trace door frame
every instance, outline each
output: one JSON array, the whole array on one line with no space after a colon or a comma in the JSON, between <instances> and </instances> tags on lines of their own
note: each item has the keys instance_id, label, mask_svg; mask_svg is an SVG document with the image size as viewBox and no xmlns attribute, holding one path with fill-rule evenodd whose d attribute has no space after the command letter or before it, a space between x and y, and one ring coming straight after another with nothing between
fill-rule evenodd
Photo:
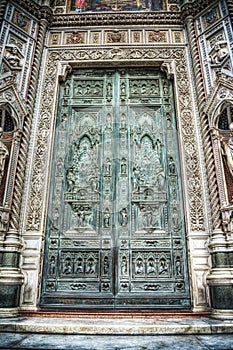
<instances>
[{"instance_id":1,"label":"door frame","mask_svg":"<svg viewBox=\"0 0 233 350\"><path fill-rule=\"evenodd\" d=\"M47 50L44 61L42 76L41 89L38 93L38 107L35 113L34 125L36 130L32 140L31 151L29 157L29 175L26 182L26 189L25 202L21 213L24 220L22 231L22 236L28 247L23 251L22 270L25 276L25 283L22 289L21 298L21 309L37 309L40 298L40 289L42 274L41 266L43 259L45 226L48 198L48 187L50 182L51 166L51 159L53 151L54 132L59 88L59 80L65 81L67 74L71 72L72 68L107 67L153 66L165 71L168 77L173 79L175 103L178 133L178 140L180 148L180 159L182 179L182 187L185 211L188 260L192 306L193 310L206 310L210 304L208 291L205 280L209 270L209 253L205 244L209 237L208 196L205 190L205 181L202 161L204 153L200 147L200 137L199 119L191 86L191 69L188 58L188 53L184 45L174 47L170 46L153 47L89 48L72 47L65 50L60 48ZM27 255L31 253L33 262L31 265L27 263ZM37 294L30 291L38 290Z\"/></svg>"}]
</instances>

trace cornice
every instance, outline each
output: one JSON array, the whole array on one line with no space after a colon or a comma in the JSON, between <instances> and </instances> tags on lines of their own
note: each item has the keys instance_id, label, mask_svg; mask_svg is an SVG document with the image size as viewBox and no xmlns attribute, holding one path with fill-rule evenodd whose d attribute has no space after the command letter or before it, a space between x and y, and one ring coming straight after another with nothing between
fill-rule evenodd
<instances>
[{"instance_id":1,"label":"cornice","mask_svg":"<svg viewBox=\"0 0 233 350\"><path fill-rule=\"evenodd\" d=\"M83 13L75 14L55 15L52 22L51 27L56 27L95 26L118 25L157 25L161 24L166 25L172 24L173 25L181 25L183 24L181 20L180 12L143 12L145 13L137 12L129 12L121 13L103 12L99 13L95 12L96 13Z\"/></svg>"},{"instance_id":2,"label":"cornice","mask_svg":"<svg viewBox=\"0 0 233 350\"><path fill-rule=\"evenodd\" d=\"M181 8L181 16L183 20L187 19L189 17L196 17L210 6L218 3L218 1L216 0L215 1L211 0L195 0L191 3L189 2L182 5Z\"/></svg>"}]
</instances>

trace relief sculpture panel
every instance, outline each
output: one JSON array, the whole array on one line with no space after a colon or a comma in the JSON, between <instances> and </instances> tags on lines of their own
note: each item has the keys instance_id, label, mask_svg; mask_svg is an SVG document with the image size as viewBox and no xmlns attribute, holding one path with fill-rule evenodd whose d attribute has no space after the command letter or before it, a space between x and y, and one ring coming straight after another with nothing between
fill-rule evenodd
<instances>
[{"instance_id":1,"label":"relief sculpture panel","mask_svg":"<svg viewBox=\"0 0 233 350\"><path fill-rule=\"evenodd\" d=\"M158 68L149 69L133 68L84 69L74 70L61 85L54 144L48 212L44 272L41 306L69 305L79 307L149 307L186 308L190 306L188 275L186 263L185 233L176 120L173 99L173 90L171 82Z\"/></svg>"}]
</instances>

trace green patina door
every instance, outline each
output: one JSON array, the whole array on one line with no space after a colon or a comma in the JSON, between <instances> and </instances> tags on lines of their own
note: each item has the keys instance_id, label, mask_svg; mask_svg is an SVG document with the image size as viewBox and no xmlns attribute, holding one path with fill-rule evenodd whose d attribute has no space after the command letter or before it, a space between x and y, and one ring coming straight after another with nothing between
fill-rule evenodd
<instances>
[{"instance_id":1,"label":"green patina door","mask_svg":"<svg viewBox=\"0 0 233 350\"><path fill-rule=\"evenodd\" d=\"M61 84L56 127L47 222L46 243L41 303L42 307L63 307L156 308L188 308L190 304L185 242L185 229L182 199L177 131L174 110L172 85L165 75L156 69L131 68L127 69L112 69L86 69L74 71L66 81Z\"/></svg>"}]
</instances>

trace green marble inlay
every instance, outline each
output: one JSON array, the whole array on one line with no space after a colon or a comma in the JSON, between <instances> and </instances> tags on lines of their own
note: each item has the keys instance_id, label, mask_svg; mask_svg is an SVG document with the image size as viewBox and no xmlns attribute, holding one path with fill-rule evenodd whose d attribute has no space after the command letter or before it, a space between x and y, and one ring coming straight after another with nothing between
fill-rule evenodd
<instances>
[{"instance_id":1,"label":"green marble inlay","mask_svg":"<svg viewBox=\"0 0 233 350\"><path fill-rule=\"evenodd\" d=\"M13 252L3 252L2 255L2 259L1 266L4 267L18 267L19 265L19 253Z\"/></svg>"},{"instance_id":2,"label":"green marble inlay","mask_svg":"<svg viewBox=\"0 0 233 350\"><path fill-rule=\"evenodd\" d=\"M233 286L231 285L223 285L219 286L210 286L211 298L212 306L214 309L233 310Z\"/></svg>"},{"instance_id":3,"label":"green marble inlay","mask_svg":"<svg viewBox=\"0 0 233 350\"><path fill-rule=\"evenodd\" d=\"M19 298L20 290L20 286L16 286L0 285L0 308L6 308L17 307L19 304Z\"/></svg>"}]
</instances>

